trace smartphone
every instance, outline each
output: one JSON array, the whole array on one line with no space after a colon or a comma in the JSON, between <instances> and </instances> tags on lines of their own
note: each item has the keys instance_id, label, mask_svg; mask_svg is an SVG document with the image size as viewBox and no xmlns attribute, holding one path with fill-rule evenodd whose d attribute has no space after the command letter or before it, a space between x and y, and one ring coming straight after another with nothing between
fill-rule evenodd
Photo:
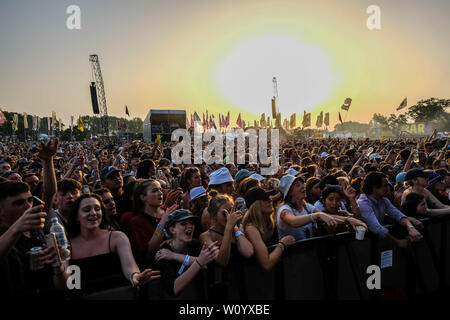
<instances>
[{"instance_id":1,"label":"smartphone","mask_svg":"<svg viewBox=\"0 0 450 320\"><path fill-rule=\"evenodd\" d=\"M160 170L157 170L157 176L162 176L163 175L162 170L158 169Z\"/></svg>"}]
</instances>

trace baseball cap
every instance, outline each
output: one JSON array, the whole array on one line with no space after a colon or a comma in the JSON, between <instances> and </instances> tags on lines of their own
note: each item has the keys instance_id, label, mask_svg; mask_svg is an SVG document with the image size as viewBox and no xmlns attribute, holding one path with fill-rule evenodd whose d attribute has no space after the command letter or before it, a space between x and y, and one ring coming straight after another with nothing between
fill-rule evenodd
<instances>
[{"instance_id":1,"label":"baseball cap","mask_svg":"<svg viewBox=\"0 0 450 320\"><path fill-rule=\"evenodd\" d=\"M401 172L397 174L396 179L396 183L404 183L406 174L406 172Z\"/></svg>"},{"instance_id":2,"label":"baseball cap","mask_svg":"<svg viewBox=\"0 0 450 320\"><path fill-rule=\"evenodd\" d=\"M329 156L329 153L325 152L321 152L323 153L319 156L322 158L326 158L325 157Z\"/></svg>"},{"instance_id":3,"label":"baseball cap","mask_svg":"<svg viewBox=\"0 0 450 320\"><path fill-rule=\"evenodd\" d=\"M178 222L183 221L189 219L194 219L198 218L197 216L193 215L192 214L189 210L183 209L179 209L169 215L168 219L166 223L165 228L167 229L171 226Z\"/></svg>"},{"instance_id":4,"label":"baseball cap","mask_svg":"<svg viewBox=\"0 0 450 320\"><path fill-rule=\"evenodd\" d=\"M408 170L405 176L405 181L408 181L419 177L428 178L429 176L430 175L423 171L425 170L416 168Z\"/></svg>"},{"instance_id":5,"label":"baseball cap","mask_svg":"<svg viewBox=\"0 0 450 320\"><path fill-rule=\"evenodd\" d=\"M379 159L383 158L378 154L376 153L372 153L371 155L370 153L369 160L372 161L375 157L375 159Z\"/></svg>"},{"instance_id":6,"label":"baseball cap","mask_svg":"<svg viewBox=\"0 0 450 320\"><path fill-rule=\"evenodd\" d=\"M433 172L432 172L429 177L430 180L429 181L427 188L430 188L432 186L436 183L444 180L445 178L445 176L443 176L437 173Z\"/></svg>"},{"instance_id":7,"label":"baseball cap","mask_svg":"<svg viewBox=\"0 0 450 320\"><path fill-rule=\"evenodd\" d=\"M120 172L120 170L113 166L109 166L102 169L99 174L100 175L100 179L103 180L107 178L112 173L118 171Z\"/></svg>"},{"instance_id":8,"label":"baseball cap","mask_svg":"<svg viewBox=\"0 0 450 320\"><path fill-rule=\"evenodd\" d=\"M212 172L209 177L210 178L209 185L218 185L229 182L233 182L233 179L228 169L224 167Z\"/></svg>"},{"instance_id":9,"label":"baseball cap","mask_svg":"<svg viewBox=\"0 0 450 320\"><path fill-rule=\"evenodd\" d=\"M196 187L190 190L190 199L191 201L203 196L206 196L206 189L204 187L200 186L198 187Z\"/></svg>"},{"instance_id":10,"label":"baseball cap","mask_svg":"<svg viewBox=\"0 0 450 320\"><path fill-rule=\"evenodd\" d=\"M245 199L246 207L249 208L255 202L259 200L270 200L270 192L265 192L262 188L258 187L254 187L247 191L245 195Z\"/></svg>"}]
</instances>

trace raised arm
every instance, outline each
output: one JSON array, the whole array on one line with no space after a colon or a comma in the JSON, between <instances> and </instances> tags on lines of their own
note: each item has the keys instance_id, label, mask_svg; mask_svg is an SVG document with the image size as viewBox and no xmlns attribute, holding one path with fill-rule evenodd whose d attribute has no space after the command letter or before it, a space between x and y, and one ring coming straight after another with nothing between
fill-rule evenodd
<instances>
[{"instance_id":1,"label":"raised arm","mask_svg":"<svg viewBox=\"0 0 450 320\"><path fill-rule=\"evenodd\" d=\"M46 143L42 142L37 156L41 159L43 168L43 200L45 203L44 212L48 212L52 208L55 195L57 191L57 184L53 161L53 157L56 153L58 146L58 137Z\"/></svg>"}]
</instances>

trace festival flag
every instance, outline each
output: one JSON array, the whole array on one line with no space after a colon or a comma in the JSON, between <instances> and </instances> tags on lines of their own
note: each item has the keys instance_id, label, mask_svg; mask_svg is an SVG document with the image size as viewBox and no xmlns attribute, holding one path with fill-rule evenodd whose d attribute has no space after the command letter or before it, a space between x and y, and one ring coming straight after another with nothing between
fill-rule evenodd
<instances>
[{"instance_id":1,"label":"festival flag","mask_svg":"<svg viewBox=\"0 0 450 320\"><path fill-rule=\"evenodd\" d=\"M277 113L276 116L275 127L277 128L281 128L281 113Z\"/></svg>"},{"instance_id":2,"label":"festival flag","mask_svg":"<svg viewBox=\"0 0 450 320\"><path fill-rule=\"evenodd\" d=\"M156 138L155 142L159 145L161 144L161 136L159 133Z\"/></svg>"},{"instance_id":3,"label":"festival flag","mask_svg":"<svg viewBox=\"0 0 450 320\"><path fill-rule=\"evenodd\" d=\"M203 112L202 119L203 117L202 125L205 126L206 124L205 118L205 114ZM197 112L195 112L194 117L196 113ZM195 121L197 121L196 119Z\"/></svg>"},{"instance_id":4,"label":"festival flag","mask_svg":"<svg viewBox=\"0 0 450 320\"><path fill-rule=\"evenodd\" d=\"M190 116L190 127L194 127L194 118L192 114Z\"/></svg>"},{"instance_id":5,"label":"festival flag","mask_svg":"<svg viewBox=\"0 0 450 320\"><path fill-rule=\"evenodd\" d=\"M342 125L343 123L342 118L340 112L339 113L339 120L341 123Z\"/></svg>"},{"instance_id":6,"label":"festival flag","mask_svg":"<svg viewBox=\"0 0 450 320\"><path fill-rule=\"evenodd\" d=\"M48 134L50 134L51 126L51 118L49 117L47 117L47 124Z\"/></svg>"},{"instance_id":7,"label":"festival flag","mask_svg":"<svg viewBox=\"0 0 450 320\"><path fill-rule=\"evenodd\" d=\"M352 99L350 98L346 98L344 102L344 104L350 106L351 105Z\"/></svg>"},{"instance_id":8,"label":"festival flag","mask_svg":"<svg viewBox=\"0 0 450 320\"><path fill-rule=\"evenodd\" d=\"M283 126L286 131L289 130L288 127L288 120L286 119L284 119L283 124Z\"/></svg>"},{"instance_id":9,"label":"festival flag","mask_svg":"<svg viewBox=\"0 0 450 320\"><path fill-rule=\"evenodd\" d=\"M77 128L80 132L84 132L83 122L81 116L79 116Z\"/></svg>"},{"instance_id":10,"label":"festival flag","mask_svg":"<svg viewBox=\"0 0 450 320\"><path fill-rule=\"evenodd\" d=\"M349 106L346 106L344 103L341 107L342 110L348 111L349 110Z\"/></svg>"},{"instance_id":11,"label":"festival flag","mask_svg":"<svg viewBox=\"0 0 450 320\"><path fill-rule=\"evenodd\" d=\"M208 114L208 110L206 110L206 128L208 129L210 126L210 120L209 122L210 118Z\"/></svg>"},{"instance_id":12,"label":"festival flag","mask_svg":"<svg viewBox=\"0 0 450 320\"><path fill-rule=\"evenodd\" d=\"M56 112L52 112L52 124L53 128L55 128L57 121L56 116Z\"/></svg>"},{"instance_id":13,"label":"festival flag","mask_svg":"<svg viewBox=\"0 0 450 320\"><path fill-rule=\"evenodd\" d=\"M28 129L28 122L27 115L24 111L24 129Z\"/></svg>"},{"instance_id":14,"label":"festival flag","mask_svg":"<svg viewBox=\"0 0 450 320\"><path fill-rule=\"evenodd\" d=\"M329 114L328 111L325 115L325 117L324 122L325 126L329 126Z\"/></svg>"},{"instance_id":15,"label":"festival flag","mask_svg":"<svg viewBox=\"0 0 450 320\"><path fill-rule=\"evenodd\" d=\"M254 120L254 128L257 129L259 128L259 125L257 120Z\"/></svg>"},{"instance_id":16,"label":"festival flag","mask_svg":"<svg viewBox=\"0 0 450 320\"><path fill-rule=\"evenodd\" d=\"M322 127L323 123L323 112L321 111L320 115L317 116L316 125L316 127L320 127L318 128Z\"/></svg>"},{"instance_id":17,"label":"festival flag","mask_svg":"<svg viewBox=\"0 0 450 320\"><path fill-rule=\"evenodd\" d=\"M240 127L242 128L242 126L241 113L239 113L238 120L237 118L236 124Z\"/></svg>"},{"instance_id":18,"label":"festival flag","mask_svg":"<svg viewBox=\"0 0 450 320\"><path fill-rule=\"evenodd\" d=\"M17 118L17 114L14 114L13 118L10 123L11 123L12 127L14 131L18 131L17 122L18 124Z\"/></svg>"},{"instance_id":19,"label":"festival flag","mask_svg":"<svg viewBox=\"0 0 450 320\"><path fill-rule=\"evenodd\" d=\"M0 125L3 125L7 120L1 109L0 110Z\"/></svg>"},{"instance_id":20,"label":"festival flag","mask_svg":"<svg viewBox=\"0 0 450 320\"><path fill-rule=\"evenodd\" d=\"M189 117L186 117L186 129L189 129L190 127Z\"/></svg>"},{"instance_id":21,"label":"festival flag","mask_svg":"<svg viewBox=\"0 0 450 320\"><path fill-rule=\"evenodd\" d=\"M62 121L63 120L59 119L59 129L60 133L62 130Z\"/></svg>"},{"instance_id":22,"label":"festival flag","mask_svg":"<svg viewBox=\"0 0 450 320\"><path fill-rule=\"evenodd\" d=\"M291 115L290 120L290 126L292 129L296 127L296 115L295 113Z\"/></svg>"},{"instance_id":23,"label":"festival flag","mask_svg":"<svg viewBox=\"0 0 450 320\"><path fill-rule=\"evenodd\" d=\"M277 117L276 106L276 99L274 96L272 99L272 117L275 118Z\"/></svg>"},{"instance_id":24,"label":"festival flag","mask_svg":"<svg viewBox=\"0 0 450 320\"><path fill-rule=\"evenodd\" d=\"M264 112L261 116L260 120L259 122L261 127L264 128L266 127L266 123L265 125L266 121L265 114Z\"/></svg>"},{"instance_id":25,"label":"festival flag","mask_svg":"<svg viewBox=\"0 0 450 320\"><path fill-rule=\"evenodd\" d=\"M397 111L402 109L406 107L407 105L407 98L405 98L396 110L397 110Z\"/></svg>"},{"instance_id":26,"label":"festival flag","mask_svg":"<svg viewBox=\"0 0 450 320\"><path fill-rule=\"evenodd\" d=\"M228 127L230 124L230 112L227 113L226 123L226 127Z\"/></svg>"},{"instance_id":27,"label":"festival flag","mask_svg":"<svg viewBox=\"0 0 450 320\"><path fill-rule=\"evenodd\" d=\"M303 127L307 127L311 126L311 113L306 113L304 114L303 123Z\"/></svg>"},{"instance_id":28,"label":"festival flag","mask_svg":"<svg viewBox=\"0 0 450 320\"><path fill-rule=\"evenodd\" d=\"M127 106L126 104L126 110L125 111L126 115L130 116Z\"/></svg>"},{"instance_id":29,"label":"festival flag","mask_svg":"<svg viewBox=\"0 0 450 320\"><path fill-rule=\"evenodd\" d=\"M243 123L243 127L241 128L245 129L246 127L246 123L244 119L242 122Z\"/></svg>"}]
</instances>

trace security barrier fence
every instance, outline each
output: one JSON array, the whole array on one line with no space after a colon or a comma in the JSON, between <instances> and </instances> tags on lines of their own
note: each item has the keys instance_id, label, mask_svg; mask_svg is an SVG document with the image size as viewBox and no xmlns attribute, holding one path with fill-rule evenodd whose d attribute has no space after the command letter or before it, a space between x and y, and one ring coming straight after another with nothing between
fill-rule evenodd
<instances>
[{"instance_id":1,"label":"security barrier fence","mask_svg":"<svg viewBox=\"0 0 450 320\"><path fill-rule=\"evenodd\" d=\"M450 289L450 219L446 217L421 219L425 229L420 230L424 238L405 249L395 247L367 233L364 240L355 240L355 232L349 232L323 236L300 241L285 250L281 260L273 270L267 271L260 267L255 258L230 264L225 270L212 265L208 266L208 289L220 283L221 299L238 300L356 300L409 299L447 295ZM165 299L159 278L137 292L132 287L124 287L89 295L86 299L143 299L158 300ZM371 289L367 286L371 276L376 277L376 272L370 272L370 266L379 267L380 289ZM388 228L393 235L403 239L406 235L406 231L397 225L389 225Z\"/></svg>"}]
</instances>

